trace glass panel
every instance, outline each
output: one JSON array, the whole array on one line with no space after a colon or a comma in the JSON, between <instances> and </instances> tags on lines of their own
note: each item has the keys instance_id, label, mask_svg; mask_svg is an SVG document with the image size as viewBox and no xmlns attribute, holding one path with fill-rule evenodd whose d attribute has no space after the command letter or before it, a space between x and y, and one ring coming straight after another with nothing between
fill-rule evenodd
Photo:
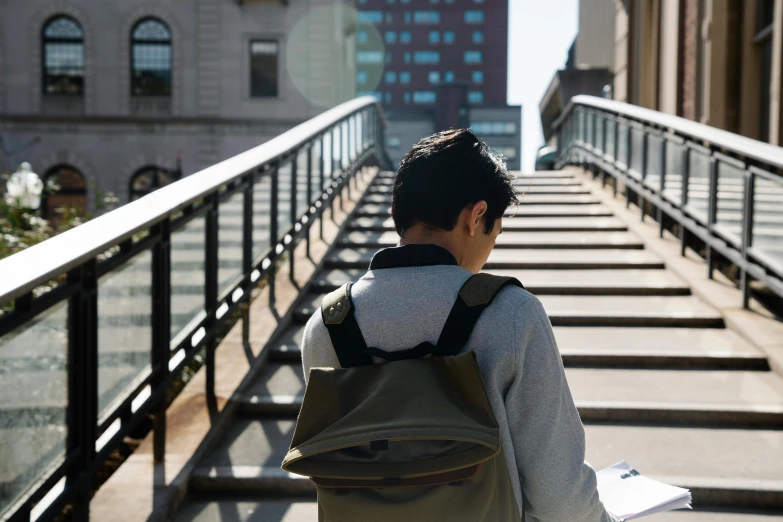
<instances>
[{"instance_id":1,"label":"glass panel","mask_svg":"<svg viewBox=\"0 0 783 522\"><path fill-rule=\"evenodd\" d=\"M308 152L308 148L302 148L298 154L297 167L297 203L296 207L297 213L297 218L301 218L306 213L308 209L307 193L308 187L307 156Z\"/></svg>"},{"instance_id":2,"label":"glass panel","mask_svg":"<svg viewBox=\"0 0 783 522\"><path fill-rule=\"evenodd\" d=\"M754 200L754 215L752 241L753 248L764 255L783 270L783 225L783 220L780 210L783 199L783 183L769 180L756 175L755 181Z\"/></svg>"},{"instance_id":3,"label":"glass panel","mask_svg":"<svg viewBox=\"0 0 783 522\"><path fill-rule=\"evenodd\" d=\"M0 338L0 388L3 392L0 396L0 512L2 512L29 487L42 472L64 453L66 445L67 356L67 303L62 303L37 316L31 321Z\"/></svg>"},{"instance_id":4,"label":"glass panel","mask_svg":"<svg viewBox=\"0 0 783 522\"><path fill-rule=\"evenodd\" d=\"M637 179L641 179L642 165L643 132L641 129L634 127L630 127L631 137L631 149L630 153L631 157L631 162L629 175Z\"/></svg>"},{"instance_id":5,"label":"glass panel","mask_svg":"<svg viewBox=\"0 0 783 522\"><path fill-rule=\"evenodd\" d=\"M585 142L586 136L586 115L583 110L579 110L578 113L579 128L578 135L578 139Z\"/></svg>"},{"instance_id":6,"label":"glass panel","mask_svg":"<svg viewBox=\"0 0 783 522\"><path fill-rule=\"evenodd\" d=\"M652 134L648 134L647 141L647 160L644 183L649 188L659 192L661 179L661 158L663 143L663 138Z\"/></svg>"},{"instance_id":7,"label":"glass panel","mask_svg":"<svg viewBox=\"0 0 783 522\"><path fill-rule=\"evenodd\" d=\"M684 146L675 142L667 141L666 148L666 165L665 188L663 194L664 198L678 205L682 205L682 179L684 167Z\"/></svg>"},{"instance_id":8,"label":"glass panel","mask_svg":"<svg viewBox=\"0 0 783 522\"><path fill-rule=\"evenodd\" d=\"M724 232L729 234L738 246L742 235L744 198L744 186L745 182L744 169L735 166L718 160L718 190L716 223Z\"/></svg>"},{"instance_id":9,"label":"glass panel","mask_svg":"<svg viewBox=\"0 0 783 522\"><path fill-rule=\"evenodd\" d=\"M204 307L205 293L205 274L204 270L205 252L205 217L199 217L194 219L172 234L171 239L171 256L172 268L170 277L172 296L171 337L173 338L183 330Z\"/></svg>"},{"instance_id":10,"label":"glass panel","mask_svg":"<svg viewBox=\"0 0 783 522\"><path fill-rule=\"evenodd\" d=\"M125 395L126 389L132 382L150 363L152 334L151 327L152 305L151 291L152 277L151 265L152 255L150 251L146 251L136 256L119 268L101 277L98 284L98 366L99 412L104 412L116 398Z\"/></svg>"},{"instance_id":11,"label":"glass panel","mask_svg":"<svg viewBox=\"0 0 783 522\"><path fill-rule=\"evenodd\" d=\"M618 149L618 161L623 165L627 167L628 165L628 128L627 124L623 123L618 123L618 135L617 139Z\"/></svg>"},{"instance_id":12,"label":"glass panel","mask_svg":"<svg viewBox=\"0 0 783 522\"><path fill-rule=\"evenodd\" d=\"M604 127L603 129L604 123L604 118L600 116L596 115L595 125L596 133L596 137L595 146L599 152L603 152L603 145Z\"/></svg>"},{"instance_id":13,"label":"glass panel","mask_svg":"<svg viewBox=\"0 0 783 522\"><path fill-rule=\"evenodd\" d=\"M696 217L706 224L707 218L709 191L709 172L710 164L708 156L692 148L689 154L689 161L688 202L686 208Z\"/></svg>"},{"instance_id":14,"label":"glass panel","mask_svg":"<svg viewBox=\"0 0 783 522\"><path fill-rule=\"evenodd\" d=\"M280 166L278 173L278 187L279 191L278 202L278 224L279 238L283 237L284 233L291 224L291 218L290 214L291 210L291 169L292 165L290 161Z\"/></svg>"},{"instance_id":15,"label":"glass panel","mask_svg":"<svg viewBox=\"0 0 783 522\"><path fill-rule=\"evenodd\" d=\"M606 122L606 143L605 152L614 160L616 159L615 154L615 139L616 121L607 119Z\"/></svg>"},{"instance_id":16,"label":"glass panel","mask_svg":"<svg viewBox=\"0 0 783 522\"><path fill-rule=\"evenodd\" d=\"M594 127L593 128L594 116L592 113L587 113L586 118L586 134L585 132L586 138L586 143L590 145L594 145L594 137L593 133Z\"/></svg>"},{"instance_id":17,"label":"glass panel","mask_svg":"<svg viewBox=\"0 0 783 522\"><path fill-rule=\"evenodd\" d=\"M218 284L219 293L225 290L227 286L242 274L243 251L242 247L244 194L240 191L219 205L218 216Z\"/></svg>"},{"instance_id":18,"label":"glass panel","mask_svg":"<svg viewBox=\"0 0 783 522\"><path fill-rule=\"evenodd\" d=\"M317 140L313 142L313 147L311 148L312 160L312 169L311 173L312 179L312 198L311 203L316 201L320 196L321 191L320 182L320 157L322 146L321 140Z\"/></svg>"},{"instance_id":19,"label":"glass panel","mask_svg":"<svg viewBox=\"0 0 783 522\"><path fill-rule=\"evenodd\" d=\"M324 187L328 185L328 181L332 174L333 170L333 146L332 133L328 132L323 136L322 143L324 153L323 157L324 173Z\"/></svg>"},{"instance_id":20,"label":"glass panel","mask_svg":"<svg viewBox=\"0 0 783 522\"><path fill-rule=\"evenodd\" d=\"M254 187L253 248L252 252L254 258L262 255L269 246L270 242L270 216L271 194L271 184L272 178L270 174L266 173L256 180Z\"/></svg>"}]
</instances>

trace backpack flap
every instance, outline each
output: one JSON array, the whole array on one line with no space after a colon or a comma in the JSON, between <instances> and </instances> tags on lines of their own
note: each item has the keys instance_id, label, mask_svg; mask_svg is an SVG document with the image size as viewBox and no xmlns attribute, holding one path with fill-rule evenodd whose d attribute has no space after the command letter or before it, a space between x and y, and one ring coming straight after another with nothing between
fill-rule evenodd
<instances>
[{"instance_id":1,"label":"backpack flap","mask_svg":"<svg viewBox=\"0 0 783 522\"><path fill-rule=\"evenodd\" d=\"M324 485L340 486L339 480L346 480L345 487L358 487L356 481L371 481L365 487L379 487L378 484L405 485L404 481L430 476L430 483L458 480L476 472L478 466L500 453L498 427L485 392L475 354L471 352L451 357L435 357L340 369L312 368L291 446L282 466L286 471L323 480Z\"/></svg>"}]
</instances>

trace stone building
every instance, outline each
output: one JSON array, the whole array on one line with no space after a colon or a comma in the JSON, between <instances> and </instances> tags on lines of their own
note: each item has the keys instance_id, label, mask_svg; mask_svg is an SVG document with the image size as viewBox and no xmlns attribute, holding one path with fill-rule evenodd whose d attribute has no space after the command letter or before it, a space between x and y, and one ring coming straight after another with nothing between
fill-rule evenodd
<instances>
[{"instance_id":1,"label":"stone building","mask_svg":"<svg viewBox=\"0 0 783 522\"><path fill-rule=\"evenodd\" d=\"M341 102L355 97L354 70L356 15L350 0L122 0L0 0L0 171L13 171L20 162L28 160L42 177L58 181L62 194L49 198L48 206L65 201L95 210L94 196L112 190L124 203L165 184L251 148Z\"/></svg>"}]
</instances>

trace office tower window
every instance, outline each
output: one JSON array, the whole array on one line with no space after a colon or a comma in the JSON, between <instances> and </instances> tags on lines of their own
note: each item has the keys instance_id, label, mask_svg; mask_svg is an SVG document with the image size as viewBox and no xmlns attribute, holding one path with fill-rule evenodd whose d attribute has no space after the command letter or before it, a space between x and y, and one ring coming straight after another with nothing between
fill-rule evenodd
<instances>
[{"instance_id":1,"label":"office tower window","mask_svg":"<svg viewBox=\"0 0 783 522\"><path fill-rule=\"evenodd\" d=\"M484 0L473 0L473 3L479 4L483 4L485 3Z\"/></svg>"},{"instance_id":2,"label":"office tower window","mask_svg":"<svg viewBox=\"0 0 783 522\"><path fill-rule=\"evenodd\" d=\"M405 44L410 44L411 42L411 32L409 31L401 31L399 37L399 39L400 43Z\"/></svg>"},{"instance_id":3,"label":"office tower window","mask_svg":"<svg viewBox=\"0 0 783 522\"><path fill-rule=\"evenodd\" d=\"M517 132L517 124L513 122L494 121L496 122L471 122L470 126L474 131L476 133L484 136L499 135L514 136Z\"/></svg>"},{"instance_id":4,"label":"office tower window","mask_svg":"<svg viewBox=\"0 0 783 522\"><path fill-rule=\"evenodd\" d=\"M455 80L455 75L453 71L446 71L444 75L444 81L447 83L453 83Z\"/></svg>"},{"instance_id":5,"label":"office tower window","mask_svg":"<svg viewBox=\"0 0 783 522\"><path fill-rule=\"evenodd\" d=\"M392 71L386 71L385 74L385 82L388 84L392 84L396 83L397 77L397 76L396 72Z\"/></svg>"},{"instance_id":6,"label":"office tower window","mask_svg":"<svg viewBox=\"0 0 783 522\"><path fill-rule=\"evenodd\" d=\"M170 96L172 79L172 48L171 33L167 25L156 19L148 18L137 23L134 27L131 34L132 59L132 84L131 91L134 96Z\"/></svg>"},{"instance_id":7,"label":"office tower window","mask_svg":"<svg viewBox=\"0 0 783 522\"><path fill-rule=\"evenodd\" d=\"M464 21L467 23L483 23L485 18L483 11L477 10L470 10L465 12L464 17Z\"/></svg>"},{"instance_id":8,"label":"office tower window","mask_svg":"<svg viewBox=\"0 0 783 522\"><path fill-rule=\"evenodd\" d=\"M430 4L440 4L440 0L430 0Z\"/></svg>"},{"instance_id":9,"label":"office tower window","mask_svg":"<svg viewBox=\"0 0 783 522\"><path fill-rule=\"evenodd\" d=\"M364 44L368 42L368 33L365 31L359 31L357 34L357 42L361 44Z\"/></svg>"},{"instance_id":10,"label":"office tower window","mask_svg":"<svg viewBox=\"0 0 783 522\"><path fill-rule=\"evenodd\" d=\"M404 4L410 4L411 2L411 0L401 0L401 3Z\"/></svg>"},{"instance_id":11,"label":"office tower window","mask_svg":"<svg viewBox=\"0 0 783 522\"><path fill-rule=\"evenodd\" d=\"M476 44L480 44L484 43L484 32L482 31L473 31L473 43Z\"/></svg>"},{"instance_id":12,"label":"office tower window","mask_svg":"<svg viewBox=\"0 0 783 522\"><path fill-rule=\"evenodd\" d=\"M386 0L386 3L391 5L396 4L396 0Z\"/></svg>"},{"instance_id":13,"label":"office tower window","mask_svg":"<svg viewBox=\"0 0 783 522\"><path fill-rule=\"evenodd\" d=\"M431 84L436 84L436 85L440 83L440 73L436 71L430 71L428 75L428 79Z\"/></svg>"},{"instance_id":14,"label":"office tower window","mask_svg":"<svg viewBox=\"0 0 783 522\"><path fill-rule=\"evenodd\" d=\"M43 28L43 94L50 95L82 95L84 88L84 34L81 26L74 19L64 16L59 16L49 21Z\"/></svg>"},{"instance_id":15,"label":"office tower window","mask_svg":"<svg viewBox=\"0 0 783 522\"><path fill-rule=\"evenodd\" d=\"M484 97L484 95L482 91L469 91L468 96L468 102L474 104L478 104L483 103Z\"/></svg>"},{"instance_id":16,"label":"office tower window","mask_svg":"<svg viewBox=\"0 0 783 522\"><path fill-rule=\"evenodd\" d=\"M396 135L389 135L387 138L387 147L392 148L399 148L401 144L400 136Z\"/></svg>"},{"instance_id":17,"label":"office tower window","mask_svg":"<svg viewBox=\"0 0 783 522\"><path fill-rule=\"evenodd\" d=\"M385 32L385 42L388 44L395 44L397 41L397 33L394 31L389 31Z\"/></svg>"},{"instance_id":18,"label":"office tower window","mask_svg":"<svg viewBox=\"0 0 783 522\"><path fill-rule=\"evenodd\" d=\"M384 95L384 103L387 104L391 104L392 102L392 93L390 92L385 92Z\"/></svg>"},{"instance_id":19,"label":"office tower window","mask_svg":"<svg viewBox=\"0 0 783 522\"><path fill-rule=\"evenodd\" d=\"M379 24L383 22L383 11L359 11L357 17L358 23L368 23Z\"/></svg>"},{"instance_id":20,"label":"office tower window","mask_svg":"<svg viewBox=\"0 0 783 522\"><path fill-rule=\"evenodd\" d=\"M410 104L411 100L411 93L409 92L405 92L404 95L404 103L406 104Z\"/></svg>"},{"instance_id":21,"label":"office tower window","mask_svg":"<svg viewBox=\"0 0 783 522\"><path fill-rule=\"evenodd\" d=\"M492 150L493 150L500 154L504 157L511 160L516 159L517 155L517 149L513 147L502 147L494 148L493 146Z\"/></svg>"},{"instance_id":22,"label":"office tower window","mask_svg":"<svg viewBox=\"0 0 783 522\"><path fill-rule=\"evenodd\" d=\"M276 97L278 94L278 64L279 46L277 41L271 40L256 40L250 42L251 97Z\"/></svg>"},{"instance_id":23,"label":"office tower window","mask_svg":"<svg viewBox=\"0 0 783 522\"><path fill-rule=\"evenodd\" d=\"M440 53L436 51L418 51L414 53L414 63L421 64L435 64L439 63L440 59Z\"/></svg>"},{"instance_id":24,"label":"office tower window","mask_svg":"<svg viewBox=\"0 0 783 522\"><path fill-rule=\"evenodd\" d=\"M357 54L357 63L363 63L378 64L383 63L384 57L384 53L381 51L359 51Z\"/></svg>"},{"instance_id":25,"label":"office tower window","mask_svg":"<svg viewBox=\"0 0 783 522\"><path fill-rule=\"evenodd\" d=\"M436 93L433 91L415 91L413 94L413 104L428 104L435 103L436 99Z\"/></svg>"},{"instance_id":26,"label":"office tower window","mask_svg":"<svg viewBox=\"0 0 783 522\"><path fill-rule=\"evenodd\" d=\"M399 80L401 84L409 84L411 80L411 73L406 71L404 72L400 72L399 76Z\"/></svg>"},{"instance_id":27,"label":"office tower window","mask_svg":"<svg viewBox=\"0 0 783 522\"><path fill-rule=\"evenodd\" d=\"M411 13L407 11L404 14L404 20L406 24L409 24L411 21Z\"/></svg>"},{"instance_id":28,"label":"office tower window","mask_svg":"<svg viewBox=\"0 0 783 522\"><path fill-rule=\"evenodd\" d=\"M472 77L473 83L480 84L482 84L484 80L484 73L481 71L475 71L472 73Z\"/></svg>"},{"instance_id":29,"label":"office tower window","mask_svg":"<svg viewBox=\"0 0 783 522\"><path fill-rule=\"evenodd\" d=\"M411 61L411 53L409 52L405 52L404 55L404 60L406 64L409 64Z\"/></svg>"},{"instance_id":30,"label":"office tower window","mask_svg":"<svg viewBox=\"0 0 783 522\"><path fill-rule=\"evenodd\" d=\"M483 59L483 53L480 51L465 51L464 55L464 59L465 63L470 64L478 64L482 63Z\"/></svg>"},{"instance_id":31,"label":"office tower window","mask_svg":"<svg viewBox=\"0 0 783 522\"><path fill-rule=\"evenodd\" d=\"M447 44L453 44L455 41L455 32L453 31L444 31L443 36L443 42Z\"/></svg>"},{"instance_id":32,"label":"office tower window","mask_svg":"<svg viewBox=\"0 0 783 522\"><path fill-rule=\"evenodd\" d=\"M445 0L445 3L448 4L454 4L454 0Z\"/></svg>"},{"instance_id":33,"label":"office tower window","mask_svg":"<svg viewBox=\"0 0 783 522\"><path fill-rule=\"evenodd\" d=\"M440 32L436 31L430 31L429 34L429 43L432 44L436 44L440 43Z\"/></svg>"},{"instance_id":34,"label":"office tower window","mask_svg":"<svg viewBox=\"0 0 783 522\"><path fill-rule=\"evenodd\" d=\"M440 22L440 13L437 11L415 11L413 18L415 23L420 24L436 24Z\"/></svg>"},{"instance_id":35,"label":"office tower window","mask_svg":"<svg viewBox=\"0 0 783 522\"><path fill-rule=\"evenodd\" d=\"M366 84L368 80L368 76L367 72L363 71L358 71L356 75L357 84L362 85Z\"/></svg>"}]
</instances>

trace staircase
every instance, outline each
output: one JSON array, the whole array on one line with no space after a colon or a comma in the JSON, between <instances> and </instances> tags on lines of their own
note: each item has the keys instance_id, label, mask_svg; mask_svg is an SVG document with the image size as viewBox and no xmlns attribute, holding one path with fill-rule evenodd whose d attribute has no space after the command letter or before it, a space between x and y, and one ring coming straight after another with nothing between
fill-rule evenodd
<instances>
[{"instance_id":1,"label":"staircase","mask_svg":"<svg viewBox=\"0 0 783 522\"><path fill-rule=\"evenodd\" d=\"M766 356L725 326L721 313L693 295L688 283L678 277L589 189L575 170L519 176L517 183L524 194L521 204L504 219L504 231L484 270L517 277L543 302L553 324L573 396L586 427L588 461L599 469L625 458L644 474L693 490L695 511L655 515L658 522L762 522L783 521L783 379L771 371ZM234 421L197 466L191 478L190 495L175 517L176 522L317 521L314 488L308 480L282 472L279 465L288 449L304 390L299 348L305 323L327 292L363 275L375 250L398 243L389 214L393 173L379 173L339 238L294 313L294 322L269 348L269 362L235 400L239 403Z\"/></svg>"}]
</instances>

